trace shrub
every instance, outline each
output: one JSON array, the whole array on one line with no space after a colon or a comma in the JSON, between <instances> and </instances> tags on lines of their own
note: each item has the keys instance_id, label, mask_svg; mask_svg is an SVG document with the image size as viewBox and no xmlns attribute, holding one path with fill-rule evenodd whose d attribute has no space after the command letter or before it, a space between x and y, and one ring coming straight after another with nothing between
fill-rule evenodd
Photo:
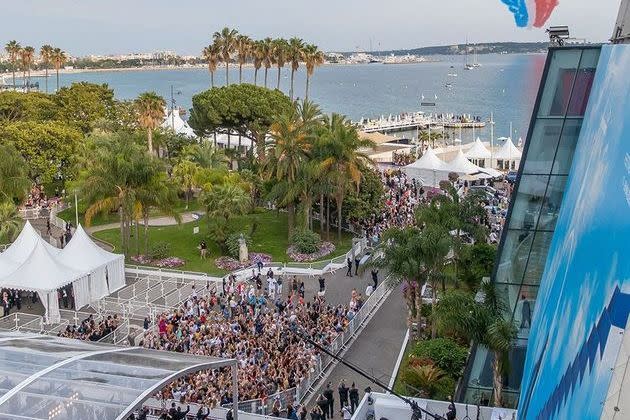
<instances>
[{"instance_id":1,"label":"shrub","mask_svg":"<svg viewBox=\"0 0 630 420\"><path fill-rule=\"evenodd\" d=\"M292 244L293 244L299 253L310 254L317 252L319 250L318 246L321 240L319 235L309 230L299 230L294 233L291 239Z\"/></svg>"},{"instance_id":2,"label":"shrub","mask_svg":"<svg viewBox=\"0 0 630 420\"><path fill-rule=\"evenodd\" d=\"M170 244L166 242L157 242L151 246L147 254L147 257L152 260L156 260L163 259L168 257L170 252Z\"/></svg>"},{"instance_id":3,"label":"shrub","mask_svg":"<svg viewBox=\"0 0 630 420\"><path fill-rule=\"evenodd\" d=\"M234 233L227 236L226 244L229 256L238 259L239 257L239 253L240 245L239 241L242 234L247 246L250 247L252 242L251 238L248 234L244 233Z\"/></svg>"},{"instance_id":4,"label":"shrub","mask_svg":"<svg viewBox=\"0 0 630 420\"><path fill-rule=\"evenodd\" d=\"M428 359L432 360L434 364L452 378L458 378L462 373L468 354L468 349L452 340L445 338L437 338L418 342L412 350L412 354L416 357L422 359Z\"/></svg>"}]
</instances>

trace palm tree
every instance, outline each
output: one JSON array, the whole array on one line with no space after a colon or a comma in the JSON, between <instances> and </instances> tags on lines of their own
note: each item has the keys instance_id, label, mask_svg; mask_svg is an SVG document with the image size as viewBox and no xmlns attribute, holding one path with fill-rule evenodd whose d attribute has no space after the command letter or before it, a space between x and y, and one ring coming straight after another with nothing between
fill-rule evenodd
<instances>
[{"instance_id":1,"label":"palm tree","mask_svg":"<svg viewBox=\"0 0 630 420\"><path fill-rule=\"evenodd\" d=\"M239 65L239 83L242 83L242 68L244 64L248 61L252 54L252 42L251 38L245 35L239 34L236 38L235 46L237 53L237 58Z\"/></svg>"},{"instance_id":2,"label":"palm tree","mask_svg":"<svg viewBox=\"0 0 630 420\"><path fill-rule=\"evenodd\" d=\"M149 154L153 156L153 130L157 128L162 122L164 118L166 104L165 100L154 92L144 92L135 101L135 105L139 126L147 130L147 141Z\"/></svg>"},{"instance_id":3,"label":"palm tree","mask_svg":"<svg viewBox=\"0 0 630 420\"><path fill-rule=\"evenodd\" d=\"M226 85L229 85L229 64L236 47L236 38L238 34L236 30L225 27L219 32L215 32L213 36L215 42L220 48L221 53L221 57L226 65Z\"/></svg>"},{"instance_id":4,"label":"palm tree","mask_svg":"<svg viewBox=\"0 0 630 420\"><path fill-rule=\"evenodd\" d=\"M276 87L279 91L280 89L281 69L283 68L286 62L288 51L288 44L286 40L282 38L278 38L280 39L275 39L272 43L272 49L273 61L277 67L277 85Z\"/></svg>"},{"instance_id":5,"label":"palm tree","mask_svg":"<svg viewBox=\"0 0 630 420\"><path fill-rule=\"evenodd\" d=\"M302 122L297 109L293 108L288 112L279 116L269 129L273 140L269 156L265 168L269 178L273 178L280 184L285 184L276 188L276 192L282 189L286 196L296 180L301 166L308 158L312 143L308 129ZM285 196L281 201L287 207L288 215L288 226L289 238L293 234L295 211L295 200Z\"/></svg>"},{"instance_id":6,"label":"palm tree","mask_svg":"<svg viewBox=\"0 0 630 420\"><path fill-rule=\"evenodd\" d=\"M206 207L208 217L223 219L226 225L231 217L246 213L250 209L251 205L250 197L239 184L231 182L226 182L220 185L214 186L207 191L203 192L201 200Z\"/></svg>"},{"instance_id":7,"label":"palm tree","mask_svg":"<svg viewBox=\"0 0 630 420\"><path fill-rule=\"evenodd\" d=\"M304 57L307 73L306 82L305 99L308 99L310 80L315 70L315 68L323 64L325 60L325 57L323 52L319 50L317 46L313 44L309 44L304 47Z\"/></svg>"},{"instance_id":8,"label":"palm tree","mask_svg":"<svg viewBox=\"0 0 630 420\"><path fill-rule=\"evenodd\" d=\"M210 169L228 169L229 160L226 156L223 150L216 147L209 142L202 142L204 143L197 144L197 143L185 146L182 151L182 158L190 161L196 164L201 168Z\"/></svg>"},{"instance_id":9,"label":"palm tree","mask_svg":"<svg viewBox=\"0 0 630 420\"><path fill-rule=\"evenodd\" d=\"M34 57L34 48L31 46L26 46L20 50L20 57L22 65L23 71L23 79L27 93L30 89L30 72Z\"/></svg>"},{"instance_id":10,"label":"palm tree","mask_svg":"<svg viewBox=\"0 0 630 420\"><path fill-rule=\"evenodd\" d=\"M9 60L12 66L12 71L13 85L15 90L16 84L16 79L15 74L16 66L21 50L21 45L15 40L13 40L8 42L5 46L5 51L7 52Z\"/></svg>"},{"instance_id":11,"label":"palm tree","mask_svg":"<svg viewBox=\"0 0 630 420\"><path fill-rule=\"evenodd\" d=\"M0 144L0 201L21 202L26 196L31 185L28 175L28 167L24 159L14 146L10 144L4 145Z\"/></svg>"},{"instance_id":12,"label":"palm tree","mask_svg":"<svg viewBox=\"0 0 630 420\"><path fill-rule=\"evenodd\" d=\"M360 138L356 128L349 123L344 116L333 113L330 118L324 117L323 147L326 157L321 163L321 170L330 174L334 189L334 196L337 207L338 238L341 239L342 211L342 205L349 187L355 187L358 191L361 180L361 166L373 164L367 155L359 150L375 146L371 140Z\"/></svg>"},{"instance_id":13,"label":"palm tree","mask_svg":"<svg viewBox=\"0 0 630 420\"><path fill-rule=\"evenodd\" d=\"M152 160L154 171L149 173L148 179L143 183L137 186L135 193L136 205L143 220L144 230L144 248L145 256L148 252L149 230L149 218L151 209L158 209L161 214L172 217L178 224L181 223L181 217L175 209L177 201L177 196L176 191L172 183L168 179L167 175L157 160ZM140 238L136 234L137 240Z\"/></svg>"},{"instance_id":14,"label":"palm tree","mask_svg":"<svg viewBox=\"0 0 630 420\"><path fill-rule=\"evenodd\" d=\"M481 285L483 299L477 301L474 296L469 293L458 290L448 291L436 305L435 318L441 330L472 341L478 345L486 347L493 355L493 383L494 405L499 407L503 405L502 393L503 389L503 377L509 369L508 357L516 339L517 329L511 320L503 318L508 313L507 306L498 294L494 284L485 283Z\"/></svg>"},{"instance_id":15,"label":"palm tree","mask_svg":"<svg viewBox=\"0 0 630 420\"><path fill-rule=\"evenodd\" d=\"M138 198L141 189L151 182L152 178L161 170L158 166L160 162L149 157L138 145L121 137L107 137L99 141L88 157L89 163L81 174L79 183L81 193L88 205L85 215L86 226L90 226L93 217L98 213L109 212L116 209L119 215L122 251L126 253L129 249L132 223L141 217Z\"/></svg>"},{"instance_id":16,"label":"palm tree","mask_svg":"<svg viewBox=\"0 0 630 420\"><path fill-rule=\"evenodd\" d=\"M40 50L40 54L45 71L45 85L46 93L48 93L48 71L49 67L53 54L54 48L50 45L47 44L42 46Z\"/></svg>"},{"instance_id":17,"label":"palm tree","mask_svg":"<svg viewBox=\"0 0 630 420\"><path fill-rule=\"evenodd\" d=\"M290 94L290 98L293 99L294 95L294 73L298 70L300 61L304 60L304 44L303 40L299 38L294 37L289 40L288 49L288 57L287 57L291 64L291 77Z\"/></svg>"},{"instance_id":18,"label":"palm tree","mask_svg":"<svg viewBox=\"0 0 630 420\"><path fill-rule=\"evenodd\" d=\"M263 38L261 46L261 51L262 63L265 68L264 79L264 86L267 87L267 79L268 71L271 66L273 62L273 40L268 37L264 39Z\"/></svg>"},{"instance_id":19,"label":"palm tree","mask_svg":"<svg viewBox=\"0 0 630 420\"><path fill-rule=\"evenodd\" d=\"M252 49L252 53L254 68L255 69L254 74L254 85L257 85L257 77L259 69L262 67L264 56L264 49L265 49L263 41L258 40L253 42Z\"/></svg>"},{"instance_id":20,"label":"palm tree","mask_svg":"<svg viewBox=\"0 0 630 420\"><path fill-rule=\"evenodd\" d=\"M173 167L172 176L173 181L175 181L178 187L184 192L186 200L186 210L188 209L189 201L192 196L193 190L197 186L196 182L197 174L200 168L197 164L189 160L183 160Z\"/></svg>"},{"instance_id":21,"label":"palm tree","mask_svg":"<svg viewBox=\"0 0 630 420\"><path fill-rule=\"evenodd\" d=\"M66 61L67 57L64 51L59 48L55 48L53 51L52 58L53 64L56 71L56 86L57 84L56 90L59 91L59 71Z\"/></svg>"},{"instance_id":22,"label":"palm tree","mask_svg":"<svg viewBox=\"0 0 630 420\"><path fill-rule=\"evenodd\" d=\"M214 74L217 68L218 64L220 60L220 48L216 42L204 48L202 52L202 56L208 65L208 69L211 77L211 87L214 87Z\"/></svg>"},{"instance_id":23,"label":"palm tree","mask_svg":"<svg viewBox=\"0 0 630 420\"><path fill-rule=\"evenodd\" d=\"M16 206L12 202L6 201L0 201L0 239L10 243L16 238L20 231L23 223L22 219L19 217Z\"/></svg>"}]
</instances>

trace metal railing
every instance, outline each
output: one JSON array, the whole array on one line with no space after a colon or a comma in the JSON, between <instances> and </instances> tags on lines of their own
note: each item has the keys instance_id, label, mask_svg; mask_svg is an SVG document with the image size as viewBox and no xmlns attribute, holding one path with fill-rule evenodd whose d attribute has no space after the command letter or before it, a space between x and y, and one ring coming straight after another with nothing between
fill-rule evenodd
<instances>
[{"instance_id":1,"label":"metal railing","mask_svg":"<svg viewBox=\"0 0 630 420\"><path fill-rule=\"evenodd\" d=\"M278 400L282 411L286 408L288 404L296 405L304 398L312 387L319 381L326 370L334 360L331 356L324 354L317 355L317 360L310 373L306 378L302 379L296 387L277 392L264 399L258 399L238 402L239 411L264 415L271 413L275 401ZM339 352L354 336L388 292L388 286L383 282L377 288L368 298L357 312L344 331L337 336L329 345L329 350L334 353Z\"/></svg>"}]
</instances>

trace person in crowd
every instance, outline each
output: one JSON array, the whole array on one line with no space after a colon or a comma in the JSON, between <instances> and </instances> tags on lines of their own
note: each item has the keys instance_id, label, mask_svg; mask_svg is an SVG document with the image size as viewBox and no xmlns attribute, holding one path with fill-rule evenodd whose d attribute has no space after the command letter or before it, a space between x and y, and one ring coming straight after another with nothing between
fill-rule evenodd
<instances>
[{"instance_id":1,"label":"person in crowd","mask_svg":"<svg viewBox=\"0 0 630 420\"><path fill-rule=\"evenodd\" d=\"M207 410L207 412L203 414L204 408L203 406L200 406L196 414L196 420L204 420L208 418L210 414L210 410Z\"/></svg>"},{"instance_id":2,"label":"person in crowd","mask_svg":"<svg viewBox=\"0 0 630 420\"><path fill-rule=\"evenodd\" d=\"M322 276L321 275L318 279L319 285L319 291L320 293L324 293L326 288L325 285L325 278Z\"/></svg>"},{"instance_id":3,"label":"person in crowd","mask_svg":"<svg viewBox=\"0 0 630 420\"><path fill-rule=\"evenodd\" d=\"M297 411L295 409L291 404L288 404L287 407L287 414L286 418L288 419L295 420L299 420L298 417Z\"/></svg>"},{"instance_id":4,"label":"person in crowd","mask_svg":"<svg viewBox=\"0 0 630 420\"><path fill-rule=\"evenodd\" d=\"M378 275L379 271L376 269L372 269L371 272L371 276L373 284L373 289L376 289L378 285Z\"/></svg>"},{"instance_id":5,"label":"person in crowd","mask_svg":"<svg viewBox=\"0 0 630 420\"><path fill-rule=\"evenodd\" d=\"M201 259L205 260L207 255L207 244L205 240L201 240L200 244L199 245L200 255Z\"/></svg>"},{"instance_id":6,"label":"person in crowd","mask_svg":"<svg viewBox=\"0 0 630 420\"><path fill-rule=\"evenodd\" d=\"M347 402L344 404L343 405L341 411L341 413L343 420L350 420L352 417L352 413L350 407L349 407Z\"/></svg>"},{"instance_id":7,"label":"person in crowd","mask_svg":"<svg viewBox=\"0 0 630 420\"><path fill-rule=\"evenodd\" d=\"M349 390L349 396L351 412L354 413L355 409L358 407L359 403L359 392L353 381Z\"/></svg>"},{"instance_id":8,"label":"person in crowd","mask_svg":"<svg viewBox=\"0 0 630 420\"><path fill-rule=\"evenodd\" d=\"M332 384L330 381L326 386L326 388L323 393L323 394L327 401L328 413L328 417L332 419L334 416L334 394L332 388L331 389Z\"/></svg>"},{"instance_id":9,"label":"person in crowd","mask_svg":"<svg viewBox=\"0 0 630 420\"><path fill-rule=\"evenodd\" d=\"M299 418L299 420L307 420L308 415L308 411L305 405L302 405L300 408L298 416Z\"/></svg>"},{"instance_id":10,"label":"person in crowd","mask_svg":"<svg viewBox=\"0 0 630 420\"><path fill-rule=\"evenodd\" d=\"M360 263L360 259L359 255L356 255L354 260L355 268L355 275L359 276L358 275L358 271Z\"/></svg>"},{"instance_id":11,"label":"person in crowd","mask_svg":"<svg viewBox=\"0 0 630 420\"><path fill-rule=\"evenodd\" d=\"M319 413L317 413L317 417L315 418L321 418L322 420L326 420L328 417L329 410L328 409L329 405L328 400L324 395L324 393L320 394L316 402L318 409ZM313 418L312 414L311 415Z\"/></svg>"},{"instance_id":12,"label":"person in crowd","mask_svg":"<svg viewBox=\"0 0 630 420\"><path fill-rule=\"evenodd\" d=\"M352 277L352 269L353 265L352 261L350 257L347 257L347 269L346 276Z\"/></svg>"},{"instance_id":13,"label":"person in crowd","mask_svg":"<svg viewBox=\"0 0 630 420\"><path fill-rule=\"evenodd\" d=\"M339 384L338 389L338 391L340 404L342 407L348 404L349 389L346 385L344 380L343 378Z\"/></svg>"}]
</instances>

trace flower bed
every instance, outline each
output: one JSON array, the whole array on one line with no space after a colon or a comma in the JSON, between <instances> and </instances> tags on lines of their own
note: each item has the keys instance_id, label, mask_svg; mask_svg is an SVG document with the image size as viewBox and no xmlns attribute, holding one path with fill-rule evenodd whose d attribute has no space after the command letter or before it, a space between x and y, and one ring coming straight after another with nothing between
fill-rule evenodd
<instances>
[{"instance_id":1,"label":"flower bed","mask_svg":"<svg viewBox=\"0 0 630 420\"><path fill-rule=\"evenodd\" d=\"M262 253L249 253L249 260L243 263L233 258L225 256L220 257L215 260L215 265L219 268L223 270L229 271L233 271L251 266L259 262L267 263L272 261L271 255Z\"/></svg>"},{"instance_id":2,"label":"flower bed","mask_svg":"<svg viewBox=\"0 0 630 420\"><path fill-rule=\"evenodd\" d=\"M158 267L163 268L175 268L183 266L186 262L182 259L177 257L169 257L161 259L153 260L145 255L136 255L130 257L132 261L138 264L143 265L149 265Z\"/></svg>"},{"instance_id":3,"label":"flower bed","mask_svg":"<svg viewBox=\"0 0 630 420\"><path fill-rule=\"evenodd\" d=\"M332 253L335 249L335 245L330 242L321 242L318 247L319 248L317 252L309 254L299 253L294 246L290 246L287 250L287 254L291 260L298 262L310 262L318 260Z\"/></svg>"}]
</instances>

